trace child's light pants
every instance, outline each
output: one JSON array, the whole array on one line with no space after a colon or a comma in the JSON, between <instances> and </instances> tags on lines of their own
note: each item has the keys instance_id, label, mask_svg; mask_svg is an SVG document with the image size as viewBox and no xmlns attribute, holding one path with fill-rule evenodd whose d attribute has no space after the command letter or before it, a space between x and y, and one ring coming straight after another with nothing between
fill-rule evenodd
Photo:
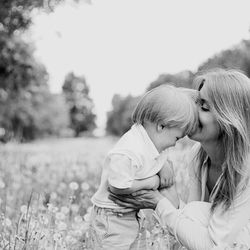
<instances>
[{"instance_id":1,"label":"child's light pants","mask_svg":"<svg viewBox=\"0 0 250 250\"><path fill-rule=\"evenodd\" d=\"M145 217L142 212L138 212L134 211L125 213L120 213L116 212L112 209L96 207L98 206L94 206L92 210L90 221L89 240L90 249L97 250L125 250L140 249L147 250L146 234L146 230L144 226Z\"/></svg>"}]
</instances>

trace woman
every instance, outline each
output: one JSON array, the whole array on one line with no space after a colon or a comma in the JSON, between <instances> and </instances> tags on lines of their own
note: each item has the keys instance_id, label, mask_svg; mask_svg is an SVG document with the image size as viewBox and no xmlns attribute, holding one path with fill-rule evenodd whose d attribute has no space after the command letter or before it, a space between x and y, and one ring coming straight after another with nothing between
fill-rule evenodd
<instances>
[{"instance_id":1,"label":"woman","mask_svg":"<svg viewBox=\"0 0 250 250\"><path fill-rule=\"evenodd\" d=\"M169 199L165 198L159 191L139 191L133 194L133 199L129 198L122 199L111 194L110 198L120 205L133 208L151 208L155 210L162 224L168 227L171 232L182 245L189 249L195 250L208 249L218 246L223 250L225 246L244 245L250 249L250 184L249 180L250 172L250 79L240 72L233 70L215 70L200 75L195 78L195 83L198 87L199 95L197 103L199 107L199 126L197 131L189 137L198 142L189 153L188 167L190 172L190 186L187 206L183 205L174 199L168 191L163 191Z\"/></svg>"}]
</instances>

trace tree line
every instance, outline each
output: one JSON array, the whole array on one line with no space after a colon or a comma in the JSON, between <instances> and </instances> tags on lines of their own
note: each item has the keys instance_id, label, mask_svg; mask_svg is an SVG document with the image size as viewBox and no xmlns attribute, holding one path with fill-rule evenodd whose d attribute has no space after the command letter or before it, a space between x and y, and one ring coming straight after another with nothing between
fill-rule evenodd
<instances>
[{"instance_id":1,"label":"tree line","mask_svg":"<svg viewBox=\"0 0 250 250\"><path fill-rule=\"evenodd\" d=\"M49 89L48 83L49 77L45 67L34 58L34 50L33 46L22 39L22 33L27 30L32 22L32 11L36 9L40 9L50 12L65 0L9 0L0 2L0 140L5 142L14 139L20 141L32 140L36 138L47 136L78 136L84 133L91 133L96 127L93 101L89 95L89 87L84 76L75 75L73 72L69 72L65 77L62 88L62 94L52 94ZM231 48L224 50L208 59L198 67L198 71L216 67L240 69L250 77L250 40L243 40L237 45ZM131 125L131 114L140 96L122 96L116 93L112 100L112 108L107 114L107 118L106 129L107 133L119 136L128 130ZM172 83L178 86L192 88L192 82L197 72L185 71L174 74L163 74L150 84L145 91L149 90L162 84Z\"/></svg>"},{"instance_id":2,"label":"tree line","mask_svg":"<svg viewBox=\"0 0 250 250\"><path fill-rule=\"evenodd\" d=\"M237 69L245 73L250 78L250 40L243 40L238 44L231 48L224 50L208 59L199 66L197 72L188 71L184 71L173 74L163 74L159 76L156 80L149 84L145 92L162 84L167 84L171 83L178 87L182 87L193 88L192 83L195 76L199 71L208 70L214 68L218 68L231 69L229 68ZM134 97L130 95L123 97L119 95L114 95L112 102L112 110L107 113L107 124L106 129L108 133L113 134L120 136L129 129L132 124L131 115L140 96Z\"/></svg>"},{"instance_id":3,"label":"tree line","mask_svg":"<svg viewBox=\"0 0 250 250\"><path fill-rule=\"evenodd\" d=\"M58 136L70 134L77 136L82 132L87 131L92 131L95 127L95 116L93 113L93 102L89 95L89 88L84 77L75 75L71 72L66 76L63 86L63 94L52 94L49 89L48 84L49 76L45 67L34 58L34 51L33 46L22 39L22 33L27 30L32 22L32 11L36 9L41 9L48 12L52 12L64 0L9 0L0 2L0 140L5 142L14 139L20 141L32 140L38 137L49 136L53 135Z\"/></svg>"}]
</instances>

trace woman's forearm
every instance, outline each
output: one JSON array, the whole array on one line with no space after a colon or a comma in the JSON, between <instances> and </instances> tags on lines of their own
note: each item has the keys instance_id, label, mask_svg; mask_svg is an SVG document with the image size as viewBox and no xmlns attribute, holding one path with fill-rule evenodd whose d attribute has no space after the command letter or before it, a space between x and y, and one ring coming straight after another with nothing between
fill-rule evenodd
<instances>
[{"instance_id":1,"label":"woman's forearm","mask_svg":"<svg viewBox=\"0 0 250 250\"><path fill-rule=\"evenodd\" d=\"M162 225L167 226L170 231L178 240L182 245L191 250L196 250L205 249L203 250L211 249L214 245L209 233L208 228L208 220L203 216L199 213L202 211L197 210L193 211L194 216L186 216L183 209L176 209L171 203L168 199L162 199L158 204L156 208L156 212L160 219Z\"/></svg>"}]
</instances>

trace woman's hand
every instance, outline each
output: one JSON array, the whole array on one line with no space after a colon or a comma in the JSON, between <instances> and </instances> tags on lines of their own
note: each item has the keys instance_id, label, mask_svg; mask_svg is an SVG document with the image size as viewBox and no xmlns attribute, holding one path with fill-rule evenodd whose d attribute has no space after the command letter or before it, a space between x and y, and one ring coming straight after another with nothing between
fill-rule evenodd
<instances>
[{"instance_id":1,"label":"woman's hand","mask_svg":"<svg viewBox=\"0 0 250 250\"><path fill-rule=\"evenodd\" d=\"M135 192L130 195L125 195L127 196L122 195L118 195L110 192L109 198L117 204L123 207L127 208L131 208L136 210L148 208L149 209L155 209L159 201L165 197L163 196L162 196L158 190L142 190Z\"/></svg>"}]
</instances>

